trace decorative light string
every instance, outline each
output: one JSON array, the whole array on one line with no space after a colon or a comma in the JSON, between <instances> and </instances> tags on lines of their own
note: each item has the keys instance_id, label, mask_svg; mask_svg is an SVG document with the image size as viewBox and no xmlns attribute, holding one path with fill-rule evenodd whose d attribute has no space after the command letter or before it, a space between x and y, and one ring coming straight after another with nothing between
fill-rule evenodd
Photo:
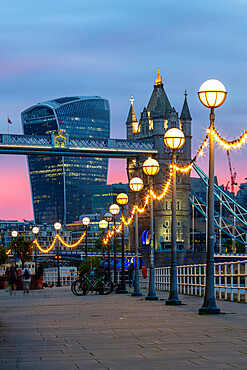
<instances>
[{"instance_id":1,"label":"decorative light string","mask_svg":"<svg viewBox=\"0 0 247 370\"><path fill-rule=\"evenodd\" d=\"M133 220L134 216L136 212L140 213L144 213L146 208L149 203L150 195L155 200L159 201L163 199L167 194L169 188L171 184L172 175L172 171L175 166L177 172L185 173L189 172L191 169L198 156L202 156L205 148L207 147L210 134L213 134L215 139L223 148L227 150L232 149L238 149L247 142L247 130L237 139L230 141L223 139L221 135L217 131L213 125L212 127L208 128L206 136L197 152L191 161L186 165L182 166L175 164L170 164L169 169L170 167L169 177L165 184L164 188L161 194L159 195L156 194L153 189L149 190L145 197L144 203L142 209L135 203L131 211L131 216L127 220L123 217L121 217L121 220L124 224L126 226L130 225ZM85 231L81 236L76 243L70 245L61 238L57 233L51 245L47 249L43 249L40 245L36 238L33 242L38 248L41 252L46 253L52 250L55 244L57 239L67 248L75 248L81 243L87 233ZM103 244L107 244L112 237L113 237L115 233L119 233L122 229L122 224L117 228L113 226L113 229L108 231L106 236L103 240ZM5 254L10 255L11 249Z\"/></svg>"},{"instance_id":2,"label":"decorative light string","mask_svg":"<svg viewBox=\"0 0 247 370\"><path fill-rule=\"evenodd\" d=\"M174 166L177 172L186 173L190 171L192 167L194 162L196 161L198 156L202 156L205 148L208 146L208 142L210 134L210 130L208 128L206 136L197 152L193 158L187 165L181 166L180 166L176 164L171 164L170 167L171 170Z\"/></svg>"},{"instance_id":3,"label":"decorative light string","mask_svg":"<svg viewBox=\"0 0 247 370\"><path fill-rule=\"evenodd\" d=\"M41 252L45 253L49 253L51 251L55 244L57 240L58 239L65 247L70 248L74 248L78 246L82 241L84 238L86 234L86 232L84 232L81 236L76 243L72 244L71 245L66 243L61 237L59 234L56 234L53 241L50 246L46 249L42 248L38 242L36 238L33 242L38 248Z\"/></svg>"},{"instance_id":4,"label":"decorative light string","mask_svg":"<svg viewBox=\"0 0 247 370\"><path fill-rule=\"evenodd\" d=\"M228 150L233 149L237 149L241 148L241 146L246 144L247 140L247 130L237 139L230 141L227 140L223 138L222 137L213 126L213 129L210 131L210 128L208 131L215 135L214 136L215 139L218 143L221 146L225 149Z\"/></svg>"},{"instance_id":5,"label":"decorative light string","mask_svg":"<svg viewBox=\"0 0 247 370\"><path fill-rule=\"evenodd\" d=\"M72 244L71 245L66 243L60 236L58 233L57 236L58 239L65 247L70 248L74 248L78 246L82 241L86 235L86 230L81 236L76 243Z\"/></svg>"},{"instance_id":6,"label":"decorative light string","mask_svg":"<svg viewBox=\"0 0 247 370\"><path fill-rule=\"evenodd\" d=\"M38 248L41 252L45 253L49 253L51 251L55 244L57 239L57 233L53 241L50 246L51 247L46 248L48 249L43 249L38 242L36 238L33 242Z\"/></svg>"},{"instance_id":7,"label":"decorative light string","mask_svg":"<svg viewBox=\"0 0 247 370\"><path fill-rule=\"evenodd\" d=\"M191 161L186 165L182 166L175 164L170 164L170 170L169 177L165 185L163 192L159 195L155 194L153 189L149 190L145 198L144 204L142 208L140 208L135 204L132 209L131 215L126 221L125 217L121 218L125 226L130 225L133 220L134 216L136 212L143 213L148 205L150 196L151 195L153 199L160 201L167 195L167 192L171 183L172 174L172 170L175 166L176 171L183 173L189 172L192 168L193 164L197 159L198 156L203 156L204 150L208 145L209 138L211 133L213 133L215 139L223 148L228 150L233 148L234 149L239 148L247 142L247 130L237 139L232 141L228 141L222 138L220 134L217 131L214 126L207 129L207 133L200 147L195 155ZM105 239L103 240L106 245L111 237L112 238L114 234L114 230L109 231ZM117 233L121 230L116 230Z\"/></svg>"}]
</instances>

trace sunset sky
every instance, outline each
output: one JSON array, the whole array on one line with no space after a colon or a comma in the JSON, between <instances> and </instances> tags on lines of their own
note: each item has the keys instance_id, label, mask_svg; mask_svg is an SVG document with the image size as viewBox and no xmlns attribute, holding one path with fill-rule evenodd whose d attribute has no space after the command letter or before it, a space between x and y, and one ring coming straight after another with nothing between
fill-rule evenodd
<instances>
[{"instance_id":1,"label":"sunset sky","mask_svg":"<svg viewBox=\"0 0 247 370\"><path fill-rule=\"evenodd\" d=\"M164 87L172 106L180 113L183 102L185 88L188 93L188 103L193 120L192 124L193 142L192 155L196 152L204 137L208 125L209 111L198 101L197 92L201 84L209 78L216 78L223 82L227 89L228 96L224 105L216 110L216 127L223 137L231 140L239 137L247 127L247 48L246 44L247 24L246 20L247 4L245 0L172 1L164 0L147 1L141 0L130 1L100 0L83 1L79 0L13 0L9 2L2 2L0 16L0 133L22 133L20 115L23 110L36 103L64 96L85 95L99 95L109 100L111 108L111 137L125 138L125 123L129 108L129 99L132 93L135 99L134 106L138 119L140 113L147 104L152 91L158 67L163 78ZM28 171L25 157L7 156L1 155L0 160L0 219L32 219L33 215ZM247 157L247 145L231 155L232 163L237 173L237 183L245 182ZM216 145L216 172L220 184L226 184L230 177L226 154ZM127 182L125 160L110 160L108 182ZM197 164L207 171L208 153ZM8 114L13 124L8 127L7 122Z\"/></svg>"}]
</instances>

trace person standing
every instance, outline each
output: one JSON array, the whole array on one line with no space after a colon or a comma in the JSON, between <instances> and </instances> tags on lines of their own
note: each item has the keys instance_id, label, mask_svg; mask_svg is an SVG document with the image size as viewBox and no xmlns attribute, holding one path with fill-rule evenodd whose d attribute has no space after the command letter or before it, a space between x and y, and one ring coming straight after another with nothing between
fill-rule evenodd
<instances>
[{"instance_id":1,"label":"person standing","mask_svg":"<svg viewBox=\"0 0 247 370\"><path fill-rule=\"evenodd\" d=\"M31 276L32 272L31 271L28 267L25 267L22 272L22 280L23 290L23 294L28 293L29 293L31 280Z\"/></svg>"},{"instance_id":2,"label":"person standing","mask_svg":"<svg viewBox=\"0 0 247 370\"><path fill-rule=\"evenodd\" d=\"M14 263L11 263L11 265L9 269L8 276L9 287L10 295L12 294L12 291L14 291L14 295L16 290L17 284L17 271Z\"/></svg>"},{"instance_id":3,"label":"person standing","mask_svg":"<svg viewBox=\"0 0 247 370\"><path fill-rule=\"evenodd\" d=\"M133 262L131 262L128 269L129 283L129 287L132 287L134 282L134 266Z\"/></svg>"}]
</instances>

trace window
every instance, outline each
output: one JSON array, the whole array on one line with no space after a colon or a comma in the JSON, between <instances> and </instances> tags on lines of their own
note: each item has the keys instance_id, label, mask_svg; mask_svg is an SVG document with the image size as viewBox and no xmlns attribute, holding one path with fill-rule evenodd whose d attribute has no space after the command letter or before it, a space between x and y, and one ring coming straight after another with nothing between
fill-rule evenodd
<instances>
[{"instance_id":1,"label":"window","mask_svg":"<svg viewBox=\"0 0 247 370\"><path fill-rule=\"evenodd\" d=\"M181 202L179 199L177 202L177 208L176 206L177 210L181 210Z\"/></svg>"}]
</instances>

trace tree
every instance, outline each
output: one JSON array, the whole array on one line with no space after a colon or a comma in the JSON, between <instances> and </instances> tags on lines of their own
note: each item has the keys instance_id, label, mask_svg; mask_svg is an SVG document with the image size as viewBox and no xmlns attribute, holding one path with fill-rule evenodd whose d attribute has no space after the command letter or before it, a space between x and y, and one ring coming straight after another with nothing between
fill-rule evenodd
<instances>
[{"instance_id":1,"label":"tree","mask_svg":"<svg viewBox=\"0 0 247 370\"><path fill-rule=\"evenodd\" d=\"M92 256L94 257L89 257L83 261L78 268L80 276L82 274L89 273L95 266L96 270L99 266L101 261L102 260L98 257L96 257Z\"/></svg>"},{"instance_id":2,"label":"tree","mask_svg":"<svg viewBox=\"0 0 247 370\"><path fill-rule=\"evenodd\" d=\"M6 249L2 246L0 246L0 266L6 263L7 263L8 259L8 257L6 253Z\"/></svg>"},{"instance_id":3,"label":"tree","mask_svg":"<svg viewBox=\"0 0 247 370\"><path fill-rule=\"evenodd\" d=\"M22 268L24 268L24 264L32 259L32 244L33 244L31 240L27 239L22 235L21 235L13 239L13 240L10 245L11 248L18 258L21 260L22 264Z\"/></svg>"}]
</instances>

